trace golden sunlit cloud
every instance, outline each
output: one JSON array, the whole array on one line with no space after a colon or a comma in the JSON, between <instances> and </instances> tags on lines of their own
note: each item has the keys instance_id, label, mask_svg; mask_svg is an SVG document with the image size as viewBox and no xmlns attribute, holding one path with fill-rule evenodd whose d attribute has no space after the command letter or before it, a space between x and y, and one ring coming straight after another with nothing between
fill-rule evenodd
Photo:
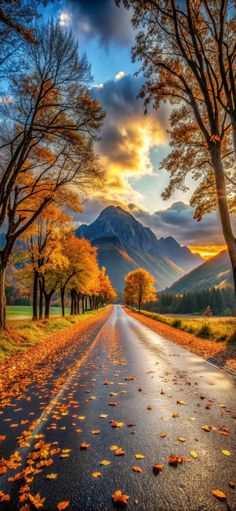
<instances>
[{"instance_id":1,"label":"golden sunlit cloud","mask_svg":"<svg viewBox=\"0 0 236 511\"><path fill-rule=\"evenodd\" d=\"M105 200L115 201L140 202L142 198L141 194L133 189L129 181L133 178L137 179L147 175L153 175L153 169L150 157L150 152L155 146L166 144L167 138L165 131L157 119L149 117L137 117L126 120L126 125L119 124L118 135L110 153L100 155L101 164L105 172L105 182L103 185L102 195Z\"/></svg>"},{"instance_id":2,"label":"golden sunlit cloud","mask_svg":"<svg viewBox=\"0 0 236 511\"><path fill-rule=\"evenodd\" d=\"M216 255L227 248L226 247L225 245L200 245L198 246L188 246L188 247L193 253L198 254L199 254L206 260Z\"/></svg>"},{"instance_id":3,"label":"golden sunlit cloud","mask_svg":"<svg viewBox=\"0 0 236 511\"><path fill-rule=\"evenodd\" d=\"M115 79L116 81L122 79L125 75L124 71L121 71L115 75Z\"/></svg>"}]
</instances>

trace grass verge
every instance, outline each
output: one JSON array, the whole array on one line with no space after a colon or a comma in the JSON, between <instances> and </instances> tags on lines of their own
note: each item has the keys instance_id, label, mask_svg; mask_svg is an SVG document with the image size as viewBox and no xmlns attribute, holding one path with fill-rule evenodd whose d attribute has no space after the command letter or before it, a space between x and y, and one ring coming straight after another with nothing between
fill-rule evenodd
<instances>
[{"instance_id":1,"label":"grass verge","mask_svg":"<svg viewBox=\"0 0 236 511\"><path fill-rule=\"evenodd\" d=\"M185 319L181 318L182 324L173 325L173 322L180 318L173 318L152 313L145 311L139 312L125 308L126 312L141 323L150 328L159 335L170 341L175 343L188 350L202 357L212 363L227 370L236 375L236 349L235 342L229 342L232 337L231 333L235 331L235 322L234 318L230 318L230 323L226 341L219 340L219 335L218 330L215 335L215 341L212 333L215 329L211 330L211 335L213 338L204 338L189 331L183 330ZM203 329L205 319L198 318L198 322L200 321L201 325L195 325L196 331L199 332L198 328L202 328L202 335L206 335ZM210 325L215 324L215 319L211 318L209 321ZM233 321L233 328L231 331L231 321ZM188 319L187 321L196 321Z\"/></svg>"},{"instance_id":2,"label":"grass verge","mask_svg":"<svg viewBox=\"0 0 236 511\"><path fill-rule=\"evenodd\" d=\"M76 323L82 323L85 319L90 318L98 314L101 310L88 311L83 315L60 317L53 317L48 320L34 321L36 322L25 320L8 320L8 328L5 332L0 332L0 363L17 353L24 352L36 344L46 340L55 332L68 328Z\"/></svg>"},{"instance_id":3,"label":"grass verge","mask_svg":"<svg viewBox=\"0 0 236 511\"><path fill-rule=\"evenodd\" d=\"M207 318L180 318L176 317L174 318L169 316L151 312L141 309L140 314L173 327L179 330L193 334L204 339L209 339L218 342L230 343L236 346L236 318L219 318L215 317ZM135 312L139 312L136 309Z\"/></svg>"}]
</instances>

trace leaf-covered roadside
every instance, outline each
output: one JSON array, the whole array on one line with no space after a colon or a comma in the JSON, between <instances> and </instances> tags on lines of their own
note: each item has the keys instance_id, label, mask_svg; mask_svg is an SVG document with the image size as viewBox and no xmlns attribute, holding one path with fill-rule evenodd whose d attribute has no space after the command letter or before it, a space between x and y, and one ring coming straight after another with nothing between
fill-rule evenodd
<instances>
[{"instance_id":1,"label":"leaf-covered roadside","mask_svg":"<svg viewBox=\"0 0 236 511\"><path fill-rule=\"evenodd\" d=\"M236 373L236 347L228 345L228 346L223 342L217 342L205 339L202 339L192 334L188 333L146 316L141 313L134 312L127 308L125 308L126 313L133 317L159 334L164 336L171 341L176 343L196 354L234 373Z\"/></svg>"},{"instance_id":2,"label":"leaf-covered roadside","mask_svg":"<svg viewBox=\"0 0 236 511\"><path fill-rule=\"evenodd\" d=\"M40 372L39 365L47 362L47 367L44 369L46 378L47 373L52 371L59 359L65 354L62 350L69 350L71 345L76 347L75 341L79 334L90 331L96 324L100 322L110 309L109 306L104 309L94 312L90 315L80 316L79 321L66 328L59 330L55 329L54 333L49 332L40 338L38 338L38 342L33 346L30 346L23 354L20 350L13 356L0 364L0 397L1 399L6 397L5 391L10 387L14 395L20 391L22 384L25 388L26 382L30 383L33 379L38 377Z\"/></svg>"},{"instance_id":3,"label":"leaf-covered roadside","mask_svg":"<svg viewBox=\"0 0 236 511\"><path fill-rule=\"evenodd\" d=\"M41 320L33 322L30 319L29 321L17 320L9 321L8 329L0 332L0 365L7 359L11 358L14 356L18 355L22 356L24 352L32 348L39 342L47 341L55 333L69 328L76 324L81 324L85 319L92 318L95 314L97 317L98 311L96 310L85 312L85 315L81 315L61 317L53 317L47 320Z\"/></svg>"}]
</instances>

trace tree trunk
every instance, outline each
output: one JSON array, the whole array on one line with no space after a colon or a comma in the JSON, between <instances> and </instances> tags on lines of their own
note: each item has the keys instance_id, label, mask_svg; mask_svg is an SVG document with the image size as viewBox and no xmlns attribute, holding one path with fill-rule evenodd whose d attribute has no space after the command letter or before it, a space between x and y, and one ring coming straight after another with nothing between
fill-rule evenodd
<instances>
[{"instance_id":1,"label":"tree trunk","mask_svg":"<svg viewBox=\"0 0 236 511\"><path fill-rule=\"evenodd\" d=\"M77 314L80 314L80 293L78 293L77 296Z\"/></svg>"},{"instance_id":2,"label":"tree trunk","mask_svg":"<svg viewBox=\"0 0 236 511\"><path fill-rule=\"evenodd\" d=\"M0 270L0 328L3 329L6 327L6 303L5 284L5 277L6 269L5 267L1 267Z\"/></svg>"},{"instance_id":3,"label":"tree trunk","mask_svg":"<svg viewBox=\"0 0 236 511\"><path fill-rule=\"evenodd\" d=\"M233 142L235 157L236 159L236 110L235 110L232 115L231 119L232 125L232 130Z\"/></svg>"},{"instance_id":4,"label":"tree trunk","mask_svg":"<svg viewBox=\"0 0 236 511\"><path fill-rule=\"evenodd\" d=\"M39 319L42 319L43 317L43 290L42 283L43 282L39 281Z\"/></svg>"},{"instance_id":5,"label":"tree trunk","mask_svg":"<svg viewBox=\"0 0 236 511\"><path fill-rule=\"evenodd\" d=\"M83 294L81 298L82 304L82 314L86 313L85 312L84 299L85 298Z\"/></svg>"},{"instance_id":6,"label":"tree trunk","mask_svg":"<svg viewBox=\"0 0 236 511\"><path fill-rule=\"evenodd\" d=\"M39 275L38 271L34 269L34 273L33 288L33 304L32 302L33 313L32 320L34 321L38 319L38 289Z\"/></svg>"},{"instance_id":7,"label":"tree trunk","mask_svg":"<svg viewBox=\"0 0 236 511\"><path fill-rule=\"evenodd\" d=\"M44 314L45 319L49 319L50 313L50 303L52 295L51 293L49 294L48 294L44 292L45 304L45 316Z\"/></svg>"},{"instance_id":8,"label":"tree trunk","mask_svg":"<svg viewBox=\"0 0 236 511\"><path fill-rule=\"evenodd\" d=\"M93 297L89 296L90 310L92 310L92 298Z\"/></svg>"},{"instance_id":9,"label":"tree trunk","mask_svg":"<svg viewBox=\"0 0 236 511\"><path fill-rule=\"evenodd\" d=\"M213 166L215 173L215 178L217 194L218 206L224 238L227 246L231 262L234 282L235 296L236 298L236 240L232 228L230 216L227 199L227 195L225 179L219 144L217 142L211 151L211 158Z\"/></svg>"},{"instance_id":10,"label":"tree trunk","mask_svg":"<svg viewBox=\"0 0 236 511\"><path fill-rule=\"evenodd\" d=\"M88 298L86 295L85 300L85 310L88 311Z\"/></svg>"},{"instance_id":11,"label":"tree trunk","mask_svg":"<svg viewBox=\"0 0 236 511\"><path fill-rule=\"evenodd\" d=\"M62 317L66 316L65 315L65 306L64 301L65 289L63 285L61 288L61 301Z\"/></svg>"}]
</instances>

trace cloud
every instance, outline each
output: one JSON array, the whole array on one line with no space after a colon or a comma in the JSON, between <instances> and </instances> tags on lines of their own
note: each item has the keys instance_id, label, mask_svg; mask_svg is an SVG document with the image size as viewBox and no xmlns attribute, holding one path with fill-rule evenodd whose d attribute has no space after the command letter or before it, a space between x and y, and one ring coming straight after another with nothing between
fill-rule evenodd
<instances>
[{"instance_id":1,"label":"cloud","mask_svg":"<svg viewBox=\"0 0 236 511\"><path fill-rule=\"evenodd\" d=\"M135 217L139 219L143 224L149 227L154 231L158 238L162 237L172 236L182 244L193 246L214 245L222 245L224 242L220 221L217 212L206 214L201 222L197 222L193 217L194 213L194 209L188 205L182 202L173 203L167 210L158 211L153 214L138 208L134 213ZM236 228L236 215L233 215L233 223Z\"/></svg>"},{"instance_id":2,"label":"cloud","mask_svg":"<svg viewBox=\"0 0 236 511\"><path fill-rule=\"evenodd\" d=\"M70 14L74 31L79 34L82 32L85 37L93 37L98 38L100 45L107 47L112 42L116 43L123 46L130 46L134 39L131 23L131 13L122 6L118 8L115 4L115 0L65 0L65 11Z\"/></svg>"},{"instance_id":3,"label":"cloud","mask_svg":"<svg viewBox=\"0 0 236 511\"><path fill-rule=\"evenodd\" d=\"M157 112L152 109L145 115L142 101L136 98L143 82L142 79L124 75L122 79L105 82L102 88L94 87L94 94L101 103L107 114L101 133L101 138L97 145L105 175L105 182L103 188L103 196L106 200L139 203L142 199L141 193L133 190L131 181L153 173L153 164L151 158L151 153L155 147L167 145L168 141L167 131L168 125L168 107L163 105Z\"/></svg>"}]
</instances>

